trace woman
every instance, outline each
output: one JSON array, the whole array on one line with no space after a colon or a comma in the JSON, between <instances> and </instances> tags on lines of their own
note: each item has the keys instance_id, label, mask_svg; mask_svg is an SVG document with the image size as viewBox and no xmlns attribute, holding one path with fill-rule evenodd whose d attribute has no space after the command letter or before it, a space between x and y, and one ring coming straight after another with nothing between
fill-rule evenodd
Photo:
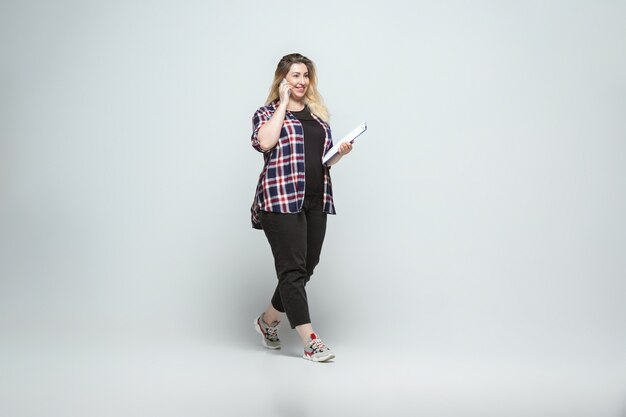
<instances>
[{"instance_id":1,"label":"woman","mask_svg":"<svg viewBox=\"0 0 626 417\"><path fill-rule=\"evenodd\" d=\"M331 130L328 124L328 112L318 91L315 67L312 61L299 54L290 54L283 57L278 63L266 105L258 109L253 116L252 146L257 150L264 153L264 166L259 178L252 209L252 224L254 228L263 229L271 247L278 279L278 284L267 308L254 322L255 328L262 336L263 344L270 349L280 349L278 334L281 313L285 313L292 329L296 329L304 345L304 359L321 362L334 358L334 353L316 336L311 323L305 287L318 263L326 228L327 214L335 214L329 167L322 165L322 157L332 146ZM339 149L339 156L333 163L352 150L352 145L344 142Z\"/></svg>"}]
</instances>

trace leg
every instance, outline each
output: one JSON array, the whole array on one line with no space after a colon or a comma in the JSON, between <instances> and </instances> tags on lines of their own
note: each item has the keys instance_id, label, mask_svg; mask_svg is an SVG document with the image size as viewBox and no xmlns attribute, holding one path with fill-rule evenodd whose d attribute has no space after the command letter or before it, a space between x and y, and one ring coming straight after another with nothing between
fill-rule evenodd
<instances>
[{"instance_id":1,"label":"leg","mask_svg":"<svg viewBox=\"0 0 626 417\"><path fill-rule=\"evenodd\" d=\"M305 211L307 218L307 262L306 260L307 275L305 285L313 274L315 268L319 262L322 246L325 237L327 214L322 211L321 197L305 200ZM296 329L304 345L308 343L311 333L315 333L310 322L296 327Z\"/></svg>"},{"instance_id":2,"label":"leg","mask_svg":"<svg viewBox=\"0 0 626 417\"><path fill-rule=\"evenodd\" d=\"M318 265L326 230L327 218L327 213L322 212L321 204L317 207L313 206L307 213L307 258L306 262L307 272L307 278L305 284L308 282L313 274L315 267Z\"/></svg>"},{"instance_id":3,"label":"leg","mask_svg":"<svg viewBox=\"0 0 626 417\"><path fill-rule=\"evenodd\" d=\"M307 247L306 235L307 231L306 222L306 217L304 213L290 214L273 213L260 211L259 216L264 231L272 249L275 261L275 266L279 282L278 287L280 298L288 319L292 328L310 322L307 297L304 287L307 275L306 264L306 253Z\"/></svg>"},{"instance_id":4,"label":"leg","mask_svg":"<svg viewBox=\"0 0 626 417\"><path fill-rule=\"evenodd\" d=\"M307 276L305 280L305 287L313 273L315 268L319 262L321 250L325 235L327 215L321 211L321 206L319 211L312 211L307 213L307 253L306 260ZM285 312L280 295L279 286L277 286L270 304L266 310L264 316L267 324L280 320L280 313ZM313 331L311 324L310 323L295 327L305 345L308 340L310 335Z\"/></svg>"},{"instance_id":5,"label":"leg","mask_svg":"<svg viewBox=\"0 0 626 417\"><path fill-rule=\"evenodd\" d=\"M270 325L280 321L280 316L282 312L279 311L270 303L265 311L261 317L264 322Z\"/></svg>"},{"instance_id":6,"label":"leg","mask_svg":"<svg viewBox=\"0 0 626 417\"><path fill-rule=\"evenodd\" d=\"M311 323L305 323L307 324L300 325L295 328L302 341L303 345L307 345L311 333L314 333Z\"/></svg>"},{"instance_id":7,"label":"leg","mask_svg":"<svg viewBox=\"0 0 626 417\"><path fill-rule=\"evenodd\" d=\"M271 307L279 312L284 313L285 311L280 294L280 289L278 283L272 296L270 305Z\"/></svg>"}]
</instances>

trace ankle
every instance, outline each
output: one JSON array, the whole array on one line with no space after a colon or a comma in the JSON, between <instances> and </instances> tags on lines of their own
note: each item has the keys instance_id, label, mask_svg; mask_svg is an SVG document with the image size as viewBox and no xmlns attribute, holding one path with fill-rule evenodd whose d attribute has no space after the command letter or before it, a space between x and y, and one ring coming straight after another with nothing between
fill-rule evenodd
<instances>
[{"instance_id":1,"label":"ankle","mask_svg":"<svg viewBox=\"0 0 626 417\"><path fill-rule=\"evenodd\" d=\"M261 320L266 324L269 326L273 327L277 325L280 321L276 317L274 320L268 321L265 318L265 313L266 315L265 311L261 316Z\"/></svg>"},{"instance_id":2,"label":"ankle","mask_svg":"<svg viewBox=\"0 0 626 417\"><path fill-rule=\"evenodd\" d=\"M305 347L309 345L313 339L317 338L316 334L314 332L310 332L309 334L305 336L303 334L301 337L302 342ZM313 337L314 336L316 337Z\"/></svg>"}]
</instances>

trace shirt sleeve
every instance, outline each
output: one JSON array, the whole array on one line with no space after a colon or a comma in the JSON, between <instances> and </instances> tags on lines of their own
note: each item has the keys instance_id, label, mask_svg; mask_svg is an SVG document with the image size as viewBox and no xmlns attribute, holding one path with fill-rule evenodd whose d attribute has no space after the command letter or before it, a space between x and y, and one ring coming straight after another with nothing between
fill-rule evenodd
<instances>
[{"instance_id":1,"label":"shirt sleeve","mask_svg":"<svg viewBox=\"0 0 626 417\"><path fill-rule=\"evenodd\" d=\"M267 150L263 150L260 145L258 138L258 133L260 128L270 120L271 116L267 110L263 108L259 108L255 113L252 118L253 132L251 138L251 143L253 148L262 153L268 152L272 149Z\"/></svg>"}]
</instances>

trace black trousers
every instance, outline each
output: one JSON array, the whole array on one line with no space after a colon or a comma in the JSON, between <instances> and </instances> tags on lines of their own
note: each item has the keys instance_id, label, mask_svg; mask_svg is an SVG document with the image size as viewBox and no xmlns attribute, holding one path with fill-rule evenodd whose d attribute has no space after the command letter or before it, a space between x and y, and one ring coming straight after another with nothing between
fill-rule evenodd
<instances>
[{"instance_id":1,"label":"black trousers","mask_svg":"<svg viewBox=\"0 0 626 417\"><path fill-rule=\"evenodd\" d=\"M275 262L275 267L278 279L278 283L271 301L272 305L276 310L286 313L291 328L311 322L309 312L307 296L305 287L318 263L326 230L327 214L322 211L323 207L321 196L305 197L301 213L287 214L259 211L259 220L271 247Z\"/></svg>"}]
</instances>

